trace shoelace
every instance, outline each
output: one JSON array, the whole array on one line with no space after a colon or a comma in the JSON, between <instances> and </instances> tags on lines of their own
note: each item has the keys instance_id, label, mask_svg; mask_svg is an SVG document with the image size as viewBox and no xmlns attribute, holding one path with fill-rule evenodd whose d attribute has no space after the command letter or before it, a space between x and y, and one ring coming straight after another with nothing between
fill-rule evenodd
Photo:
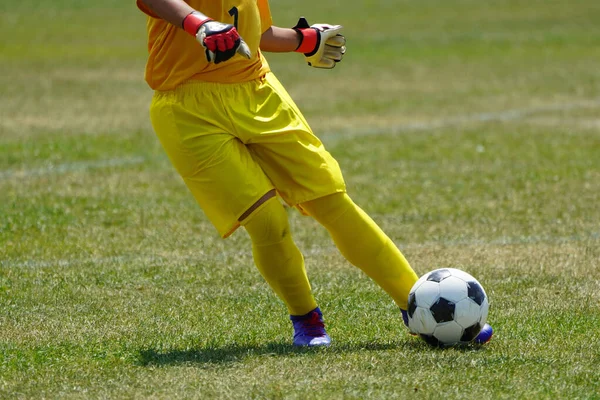
<instances>
[{"instance_id":1,"label":"shoelace","mask_svg":"<svg viewBox=\"0 0 600 400\"><path fill-rule=\"evenodd\" d=\"M310 316L310 317L304 320L298 321L296 322L301 325L301 329L296 330L295 336L302 334L307 336L314 337L322 336L325 334L324 325L318 313L314 311Z\"/></svg>"}]
</instances>

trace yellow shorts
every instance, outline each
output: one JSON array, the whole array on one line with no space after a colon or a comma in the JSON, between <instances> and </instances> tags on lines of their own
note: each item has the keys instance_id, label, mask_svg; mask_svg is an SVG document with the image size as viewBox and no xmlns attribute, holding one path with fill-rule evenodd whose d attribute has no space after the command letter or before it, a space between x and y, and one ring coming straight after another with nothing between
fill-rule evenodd
<instances>
[{"instance_id":1,"label":"yellow shorts","mask_svg":"<svg viewBox=\"0 0 600 400\"><path fill-rule=\"evenodd\" d=\"M313 133L294 102L273 74L269 73L263 79L239 84L224 84L194 81L186 83L171 91L155 92L150 109L153 127L168 156L201 207L222 237L227 237L240 226L252 218L253 212L260 208L261 203L277 192L289 205L301 208L301 203L331 194L345 191L345 184L338 164Z\"/></svg>"}]
</instances>

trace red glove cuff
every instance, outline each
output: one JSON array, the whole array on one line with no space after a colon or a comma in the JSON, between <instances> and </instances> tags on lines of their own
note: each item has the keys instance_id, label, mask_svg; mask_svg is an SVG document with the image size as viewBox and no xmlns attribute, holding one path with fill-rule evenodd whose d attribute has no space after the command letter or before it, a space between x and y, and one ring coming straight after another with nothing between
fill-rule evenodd
<instances>
[{"instance_id":1,"label":"red glove cuff","mask_svg":"<svg viewBox=\"0 0 600 400\"><path fill-rule=\"evenodd\" d=\"M301 41L299 47L294 51L302 53L311 53L315 51L318 47L320 40L320 34L316 28L305 28L303 29L297 29L295 30L301 34Z\"/></svg>"},{"instance_id":2,"label":"red glove cuff","mask_svg":"<svg viewBox=\"0 0 600 400\"><path fill-rule=\"evenodd\" d=\"M195 11L186 16L183 20L182 25L184 31L195 37L200 27L205 23L212 20L212 19L205 16Z\"/></svg>"}]
</instances>

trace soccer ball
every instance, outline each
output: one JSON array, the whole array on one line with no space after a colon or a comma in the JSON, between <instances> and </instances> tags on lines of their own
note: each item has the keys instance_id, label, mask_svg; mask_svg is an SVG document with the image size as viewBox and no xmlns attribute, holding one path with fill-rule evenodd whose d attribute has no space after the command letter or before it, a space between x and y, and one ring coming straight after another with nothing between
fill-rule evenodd
<instances>
[{"instance_id":1,"label":"soccer ball","mask_svg":"<svg viewBox=\"0 0 600 400\"><path fill-rule=\"evenodd\" d=\"M469 343L478 335L485 324L488 316L489 306L488 298L481 284L471 275L463 271L452 268L442 268L430 272L422 276L413 286L409 294L408 305L408 325L410 330L418 335L431 345L442 347Z\"/></svg>"}]
</instances>

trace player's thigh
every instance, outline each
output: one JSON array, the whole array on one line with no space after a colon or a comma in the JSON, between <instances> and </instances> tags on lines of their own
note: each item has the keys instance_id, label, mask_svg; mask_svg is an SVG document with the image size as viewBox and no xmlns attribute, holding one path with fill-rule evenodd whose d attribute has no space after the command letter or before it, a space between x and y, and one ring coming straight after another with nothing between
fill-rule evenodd
<instances>
[{"instance_id":1,"label":"player's thigh","mask_svg":"<svg viewBox=\"0 0 600 400\"><path fill-rule=\"evenodd\" d=\"M262 99L262 104L270 105L261 107L257 116L258 122L256 126L247 128L256 132L247 142L249 147L267 175L275 185L282 196L289 204L294 205L334 193L345 191L345 184L339 164L314 134L299 110L287 92L274 76L268 75L264 90L266 99Z\"/></svg>"},{"instance_id":2,"label":"player's thigh","mask_svg":"<svg viewBox=\"0 0 600 400\"><path fill-rule=\"evenodd\" d=\"M225 236L237 227L245 213L267 193L274 189L272 184L243 143L237 138L225 132L212 131L198 122L194 124L184 124L177 117L178 112L173 105L159 106L151 107L151 117L154 129L169 158L200 206L222 236Z\"/></svg>"}]
</instances>

